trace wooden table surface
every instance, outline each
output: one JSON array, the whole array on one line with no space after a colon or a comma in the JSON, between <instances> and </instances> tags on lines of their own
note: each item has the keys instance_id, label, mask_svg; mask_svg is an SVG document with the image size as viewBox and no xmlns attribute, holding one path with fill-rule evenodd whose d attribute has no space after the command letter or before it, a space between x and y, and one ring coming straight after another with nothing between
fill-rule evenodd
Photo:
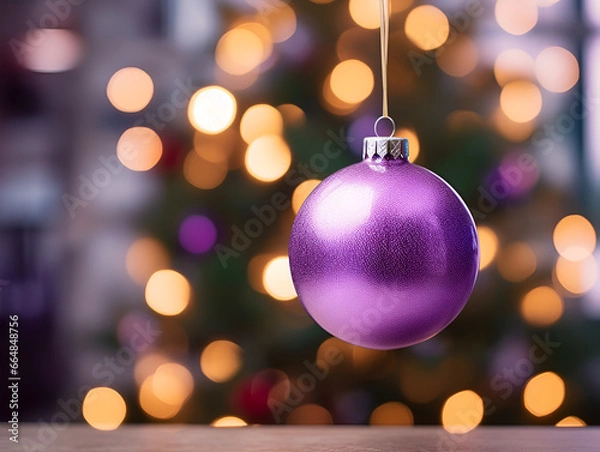
<instances>
[{"instance_id":1,"label":"wooden table surface","mask_svg":"<svg viewBox=\"0 0 600 452\"><path fill-rule=\"evenodd\" d=\"M31 424L20 427L20 444L14 445L3 435L0 451L25 451L29 450L99 452L152 451L180 452L184 451L281 452L377 452L381 451L432 452L464 451L483 452L531 451L550 452L558 451L573 452L600 451L600 428L510 427L481 427L465 435L452 436L439 427L364 427L346 426L324 427L277 427L261 426L242 428L214 428L202 426L174 426L156 425L124 426L113 432L100 432L84 425L72 425L54 435L50 429Z\"/></svg>"}]
</instances>

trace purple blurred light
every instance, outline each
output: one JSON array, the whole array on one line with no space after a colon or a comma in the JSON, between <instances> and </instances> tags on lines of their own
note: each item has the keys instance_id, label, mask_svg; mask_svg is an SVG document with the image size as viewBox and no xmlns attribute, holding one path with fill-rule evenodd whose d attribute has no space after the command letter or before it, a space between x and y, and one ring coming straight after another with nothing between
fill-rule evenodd
<instances>
[{"instance_id":1,"label":"purple blurred light","mask_svg":"<svg viewBox=\"0 0 600 452\"><path fill-rule=\"evenodd\" d=\"M374 125L377 119L375 116L364 116L355 120L351 125L349 129L347 138L351 149L356 155L360 156L362 155L363 141L364 137L374 136Z\"/></svg>"},{"instance_id":2,"label":"purple blurred light","mask_svg":"<svg viewBox=\"0 0 600 452\"><path fill-rule=\"evenodd\" d=\"M180 227L179 234L179 240L182 247L189 252L197 254L205 253L213 247L217 238L217 231L212 221L207 217L200 215L193 215L184 220Z\"/></svg>"}]
</instances>

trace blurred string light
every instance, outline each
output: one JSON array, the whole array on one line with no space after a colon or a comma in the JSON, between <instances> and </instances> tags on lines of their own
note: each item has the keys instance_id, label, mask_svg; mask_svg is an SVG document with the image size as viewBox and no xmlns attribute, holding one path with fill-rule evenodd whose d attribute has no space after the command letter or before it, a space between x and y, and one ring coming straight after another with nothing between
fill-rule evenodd
<instances>
[{"instance_id":1,"label":"blurred string light","mask_svg":"<svg viewBox=\"0 0 600 452\"><path fill-rule=\"evenodd\" d=\"M535 0L496 0L495 13L496 21L503 30L514 35L523 35L532 29L537 24L538 18L538 9Z\"/></svg>"},{"instance_id":2,"label":"blurred string light","mask_svg":"<svg viewBox=\"0 0 600 452\"><path fill-rule=\"evenodd\" d=\"M561 297L555 290L550 287L545 286L541 286L533 289L526 294L523 298L520 305L520 311L523 319L533 326L540 327L546 327L552 325L561 318L564 309L563 305L563 301Z\"/></svg>"},{"instance_id":3,"label":"blurred string light","mask_svg":"<svg viewBox=\"0 0 600 452\"><path fill-rule=\"evenodd\" d=\"M138 399L140 406L145 413L152 417L164 420L173 418L178 414L182 407L182 405L172 404L165 402L158 397L154 391L154 373L146 378L140 386Z\"/></svg>"},{"instance_id":4,"label":"blurred string light","mask_svg":"<svg viewBox=\"0 0 600 452\"><path fill-rule=\"evenodd\" d=\"M301 108L296 105L292 104L283 104L276 107L281 114L285 124L289 126L299 127L303 125L306 120L306 116L304 112Z\"/></svg>"},{"instance_id":5,"label":"blurred string light","mask_svg":"<svg viewBox=\"0 0 600 452\"><path fill-rule=\"evenodd\" d=\"M289 263L289 258L286 256L278 256L271 260L265 267L263 275L263 284L268 294L277 300L284 301L292 300L297 297L292 281Z\"/></svg>"},{"instance_id":6,"label":"blurred string light","mask_svg":"<svg viewBox=\"0 0 600 452\"><path fill-rule=\"evenodd\" d=\"M184 161L183 169L184 177L189 183L197 188L207 190L217 188L225 179L228 172L228 165L226 161L216 162L209 161L203 158L195 150L191 150L187 155Z\"/></svg>"},{"instance_id":7,"label":"blurred string light","mask_svg":"<svg viewBox=\"0 0 600 452\"><path fill-rule=\"evenodd\" d=\"M352 350L352 360L353 368L358 372L366 373L372 378L382 378L390 370L390 354L385 350L375 350L353 345Z\"/></svg>"},{"instance_id":8,"label":"blurred string light","mask_svg":"<svg viewBox=\"0 0 600 452\"><path fill-rule=\"evenodd\" d=\"M145 108L151 100L154 94L154 84L151 77L142 69L135 67L126 67L118 71L112 76L107 85L106 93L110 102L117 110L128 113L138 112Z\"/></svg>"},{"instance_id":9,"label":"blurred string light","mask_svg":"<svg viewBox=\"0 0 600 452\"><path fill-rule=\"evenodd\" d=\"M499 244L497 236L493 230L486 226L477 226L480 248L480 270L482 270L489 266L493 261L497 253Z\"/></svg>"},{"instance_id":10,"label":"blurred string light","mask_svg":"<svg viewBox=\"0 0 600 452\"><path fill-rule=\"evenodd\" d=\"M417 134L414 129L410 128L400 128L395 134L395 136L407 139L409 143L409 161L414 162L418 157L420 150L420 142Z\"/></svg>"},{"instance_id":11,"label":"blurred string light","mask_svg":"<svg viewBox=\"0 0 600 452\"><path fill-rule=\"evenodd\" d=\"M58 73L68 71L74 69L79 63L83 55L83 46L80 37L71 31L62 29L35 29L30 33L35 33L35 44L23 49L21 55L23 66L33 72L46 73Z\"/></svg>"},{"instance_id":12,"label":"blurred string light","mask_svg":"<svg viewBox=\"0 0 600 452\"><path fill-rule=\"evenodd\" d=\"M311 193L318 185L321 181L317 179L310 179L303 182L297 186L293 193L292 198L292 207L294 212L297 213L302 205L306 199Z\"/></svg>"},{"instance_id":13,"label":"blurred string light","mask_svg":"<svg viewBox=\"0 0 600 452\"><path fill-rule=\"evenodd\" d=\"M169 357L163 353L151 352L143 355L137 360L134 366L134 378L138 385L141 385L149 376L153 375L160 366L169 362Z\"/></svg>"},{"instance_id":14,"label":"blurred string light","mask_svg":"<svg viewBox=\"0 0 600 452\"><path fill-rule=\"evenodd\" d=\"M496 81L500 86L504 86L509 82L517 80L532 80L535 75L535 64L532 56L522 49L514 48L506 50L499 54L495 61L493 70Z\"/></svg>"},{"instance_id":15,"label":"blurred string light","mask_svg":"<svg viewBox=\"0 0 600 452\"><path fill-rule=\"evenodd\" d=\"M245 167L249 174L256 179L263 182L272 182L283 177L290 167L292 159L291 151L288 145L282 137L278 135L265 135L256 139L248 146L245 156Z\"/></svg>"},{"instance_id":16,"label":"blurred string light","mask_svg":"<svg viewBox=\"0 0 600 452\"><path fill-rule=\"evenodd\" d=\"M516 242L508 245L500 250L497 259L497 267L501 276L508 281L513 282L523 281L535 272L537 265L537 260L534 251L528 244L521 242Z\"/></svg>"},{"instance_id":17,"label":"blurred string light","mask_svg":"<svg viewBox=\"0 0 600 452\"><path fill-rule=\"evenodd\" d=\"M241 368L242 364L242 354L243 350L236 344L230 341L224 340L217 340L207 345L202 352L200 358L200 367L205 376L212 381L218 383L223 383L232 379L238 372Z\"/></svg>"},{"instance_id":18,"label":"blurred string light","mask_svg":"<svg viewBox=\"0 0 600 452\"><path fill-rule=\"evenodd\" d=\"M409 426L414 425L414 421L412 412L409 407L402 403L398 402L387 402L377 407L371 414L369 422L370 425L396 425Z\"/></svg>"},{"instance_id":19,"label":"blurred string light","mask_svg":"<svg viewBox=\"0 0 600 452\"><path fill-rule=\"evenodd\" d=\"M191 253L200 254L204 253L212 249L216 242L217 238L217 230L212 220L205 216L201 215L193 215L186 218L181 224L179 231L179 241L182 247L187 251Z\"/></svg>"},{"instance_id":20,"label":"blurred string light","mask_svg":"<svg viewBox=\"0 0 600 452\"><path fill-rule=\"evenodd\" d=\"M578 82L580 74L579 65L575 56L571 52L561 47L555 46L544 49L537 57L535 63L535 72L540 85L549 91L558 93L562 93L568 91Z\"/></svg>"},{"instance_id":21,"label":"blurred string light","mask_svg":"<svg viewBox=\"0 0 600 452\"><path fill-rule=\"evenodd\" d=\"M587 424L580 418L576 416L569 416L564 418L555 425L558 427L585 427Z\"/></svg>"},{"instance_id":22,"label":"blurred string light","mask_svg":"<svg viewBox=\"0 0 600 452\"><path fill-rule=\"evenodd\" d=\"M380 21L379 2L371 0L349 0L348 6L350 15L354 22L361 27L367 29L377 29L380 25Z\"/></svg>"},{"instance_id":23,"label":"blurred string light","mask_svg":"<svg viewBox=\"0 0 600 452\"><path fill-rule=\"evenodd\" d=\"M484 127L484 122L481 116L475 112L468 110L456 110L449 114L446 119L446 123L449 129L453 132L460 132L466 129L478 129Z\"/></svg>"},{"instance_id":24,"label":"blurred string light","mask_svg":"<svg viewBox=\"0 0 600 452\"><path fill-rule=\"evenodd\" d=\"M189 103L188 110L188 117L191 124L195 129L208 134L217 134L226 130L233 122L235 118L237 110L237 104L234 96L227 90L219 86L208 86L197 91L192 97Z\"/></svg>"},{"instance_id":25,"label":"blurred string light","mask_svg":"<svg viewBox=\"0 0 600 452\"><path fill-rule=\"evenodd\" d=\"M325 340L319 347L316 354L316 361L328 362L330 360L329 356L341 354L342 358L340 361L347 362L351 362L353 358L353 346L335 337L332 337Z\"/></svg>"},{"instance_id":26,"label":"blurred string light","mask_svg":"<svg viewBox=\"0 0 600 452\"><path fill-rule=\"evenodd\" d=\"M213 163L224 163L228 161L234 152L237 142L237 137L234 131L230 128L222 133L215 135L207 134L197 131L194 133L194 151L203 159Z\"/></svg>"},{"instance_id":27,"label":"blurred string light","mask_svg":"<svg viewBox=\"0 0 600 452\"><path fill-rule=\"evenodd\" d=\"M482 399L476 392L469 390L465 390L455 394L446 400L442 409L442 424L445 430L453 434L464 434L476 428L482 421L484 414L484 404Z\"/></svg>"},{"instance_id":28,"label":"blurred string light","mask_svg":"<svg viewBox=\"0 0 600 452\"><path fill-rule=\"evenodd\" d=\"M234 416L225 416L216 419L209 425L220 428L227 427L243 427L248 425L244 420L238 417Z\"/></svg>"},{"instance_id":29,"label":"blurred string light","mask_svg":"<svg viewBox=\"0 0 600 452\"><path fill-rule=\"evenodd\" d=\"M259 104L251 107L243 114L240 123L240 133L244 141L249 144L258 138L265 135L281 135L283 132L283 118L278 109L266 104Z\"/></svg>"},{"instance_id":30,"label":"blurred string light","mask_svg":"<svg viewBox=\"0 0 600 452\"><path fill-rule=\"evenodd\" d=\"M523 122L516 122L511 119L503 112L502 108L499 107L496 111L492 118L492 122L496 129L503 137L512 142L516 142L517 143L522 142L531 137L536 128L534 120Z\"/></svg>"},{"instance_id":31,"label":"blurred string light","mask_svg":"<svg viewBox=\"0 0 600 452\"><path fill-rule=\"evenodd\" d=\"M185 277L179 273L173 270L159 270L150 277L146 285L145 294L146 301L149 307L158 313L167 316L172 316L177 315L184 311L189 304L191 296L191 286Z\"/></svg>"},{"instance_id":32,"label":"blurred string light","mask_svg":"<svg viewBox=\"0 0 600 452\"><path fill-rule=\"evenodd\" d=\"M287 422L288 424L297 425L324 425L333 424L332 417L328 410L320 405L311 403L302 405L296 408L288 415Z\"/></svg>"},{"instance_id":33,"label":"blurred string light","mask_svg":"<svg viewBox=\"0 0 600 452\"><path fill-rule=\"evenodd\" d=\"M450 25L447 17L442 11L434 6L428 5L422 5L415 8L410 11L406 18L405 25L405 32L409 40L415 45L423 50L432 50L441 47L447 41L450 31Z\"/></svg>"},{"instance_id":34,"label":"blurred string light","mask_svg":"<svg viewBox=\"0 0 600 452\"><path fill-rule=\"evenodd\" d=\"M272 37L274 43L281 43L286 41L294 35L297 29L297 21L296 14L292 7L283 0L270 0L262 5L258 19L269 31Z\"/></svg>"},{"instance_id":35,"label":"blurred string light","mask_svg":"<svg viewBox=\"0 0 600 452\"><path fill-rule=\"evenodd\" d=\"M526 409L536 417L541 417L549 415L558 409L563 403L565 396L565 385L562 379L554 372L544 372L533 377L526 383L523 394L523 402Z\"/></svg>"},{"instance_id":36,"label":"blurred string light","mask_svg":"<svg viewBox=\"0 0 600 452\"><path fill-rule=\"evenodd\" d=\"M500 105L505 115L514 122L523 123L530 121L537 117L541 111L542 107L542 96L538 87L534 84L525 80L518 80L506 84L502 89L500 96Z\"/></svg>"},{"instance_id":37,"label":"blurred string light","mask_svg":"<svg viewBox=\"0 0 600 452\"><path fill-rule=\"evenodd\" d=\"M333 93L331 85L331 74L326 77L326 78L323 84L322 97L323 102L323 106L330 112L334 114L342 116L347 115L353 112L357 109L360 104L352 104L345 102L341 100Z\"/></svg>"},{"instance_id":38,"label":"blurred string light","mask_svg":"<svg viewBox=\"0 0 600 452\"><path fill-rule=\"evenodd\" d=\"M118 141L116 153L119 160L125 167L133 171L141 172L151 170L160 160L163 153L163 146L160 138L155 131L146 127L133 127L128 129L123 133Z\"/></svg>"},{"instance_id":39,"label":"blurred string light","mask_svg":"<svg viewBox=\"0 0 600 452\"><path fill-rule=\"evenodd\" d=\"M594 227L587 219L580 215L569 215L560 220L553 230L553 242L556 249L561 256L568 260L575 261L584 259L592 255L596 247L596 233Z\"/></svg>"},{"instance_id":40,"label":"blurred string light","mask_svg":"<svg viewBox=\"0 0 600 452\"><path fill-rule=\"evenodd\" d=\"M143 237L134 241L127 251L126 260L126 267L128 274L133 281L141 285L145 285L152 274L159 270L165 269L170 266L170 258L169 253L165 246L157 240L151 237Z\"/></svg>"},{"instance_id":41,"label":"blurred string light","mask_svg":"<svg viewBox=\"0 0 600 452\"><path fill-rule=\"evenodd\" d=\"M463 77L469 74L476 68L478 61L478 51L474 40L468 36L464 35L460 35L454 40L446 45L443 51L436 56L436 61L441 70L447 74L454 77Z\"/></svg>"},{"instance_id":42,"label":"blurred string light","mask_svg":"<svg viewBox=\"0 0 600 452\"><path fill-rule=\"evenodd\" d=\"M192 394L194 386L194 381L192 376L188 369L180 364L171 362L160 365L156 370L152 379L152 390L156 398L167 404L177 406L182 406Z\"/></svg>"},{"instance_id":43,"label":"blurred string light","mask_svg":"<svg viewBox=\"0 0 600 452\"><path fill-rule=\"evenodd\" d=\"M267 294L266 290L263 283L263 276L264 270L266 266L271 260L278 255L265 253L255 256L250 260L248 264L247 271L248 281L251 287L256 291L260 293Z\"/></svg>"},{"instance_id":44,"label":"blurred string light","mask_svg":"<svg viewBox=\"0 0 600 452\"><path fill-rule=\"evenodd\" d=\"M250 73L254 70L269 57L272 50L272 44L256 33L256 27L263 27L270 41L270 36L266 28L259 24L252 24L252 27L247 26L234 28L223 35L218 42L215 53L215 59L218 66L224 71L233 75L242 75Z\"/></svg>"},{"instance_id":45,"label":"blurred string light","mask_svg":"<svg viewBox=\"0 0 600 452\"><path fill-rule=\"evenodd\" d=\"M347 104L357 104L362 102L372 93L374 86L374 76L372 70L364 62L354 59L341 61L333 70L331 74L330 81L331 91L338 99Z\"/></svg>"},{"instance_id":46,"label":"blurred string light","mask_svg":"<svg viewBox=\"0 0 600 452\"><path fill-rule=\"evenodd\" d=\"M555 268L555 275L560 287L567 291L569 295L576 296L580 296L592 290L598 280L598 266L593 254L586 258L576 261L572 261L560 256L557 260Z\"/></svg>"},{"instance_id":47,"label":"blurred string light","mask_svg":"<svg viewBox=\"0 0 600 452\"><path fill-rule=\"evenodd\" d=\"M106 387L97 387L90 390L86 395L83 401L82 408L82 413L85 420L90 426L98 430L109 431L117 429L126 417L126 404L122 396L116 390Z\"/></svg>"}]
</instances>

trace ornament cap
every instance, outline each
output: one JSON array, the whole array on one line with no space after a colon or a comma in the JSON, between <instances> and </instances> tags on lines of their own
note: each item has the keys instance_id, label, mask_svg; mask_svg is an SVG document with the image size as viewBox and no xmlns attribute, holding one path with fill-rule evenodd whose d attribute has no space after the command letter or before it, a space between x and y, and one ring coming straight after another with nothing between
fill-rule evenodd
<instances>
[{"instance_id":1,"label":"ornament cap","mask_svg":"<svg viewBox=\"0 0 600 452\"><path fill-rule=\"evenodd\" d=\"M363 144L363 160L403 160L408 161L409 151L408 144L408 140L404 138L392 137L365 137Z\"/></svg>"}]
</instances>

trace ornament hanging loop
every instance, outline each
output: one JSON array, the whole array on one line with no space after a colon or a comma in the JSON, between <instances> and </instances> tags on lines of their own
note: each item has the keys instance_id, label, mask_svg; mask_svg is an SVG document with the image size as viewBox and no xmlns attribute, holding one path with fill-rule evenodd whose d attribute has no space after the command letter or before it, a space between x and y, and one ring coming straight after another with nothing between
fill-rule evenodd
<instances>
[{"instance_id":1,"label":"ornament hanging loop","mask_svg":"<svg viewBox=\"0 0 600 452\"><path fill-rule=\"evenodd\" d=\"M376 121L374 125L374 132L377 137L379 138L383 137L379 134L378 130L380 121L384 120L384 119L389 121L392 127L391 133L389 134L388 138L392 138L395 134L396 130L396 126L395 122L390 116L384 115L379 117Z\"/></svg>"}]
</instances>

